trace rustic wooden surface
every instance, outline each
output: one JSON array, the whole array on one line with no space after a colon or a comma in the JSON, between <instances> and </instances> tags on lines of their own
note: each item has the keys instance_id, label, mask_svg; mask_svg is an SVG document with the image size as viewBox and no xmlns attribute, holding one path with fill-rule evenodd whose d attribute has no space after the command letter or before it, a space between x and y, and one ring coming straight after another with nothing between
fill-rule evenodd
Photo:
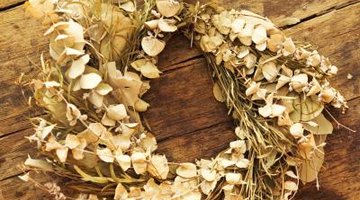
<instances>
[{"instance_id":1,"label":"rustic wooden surface","mask_svg":"<svg viewBox=\"0 0 360 200\"><path fill-rule=\"evenodd\" d=\"M300 22L290 26L283 27L286 33L299 40L306 40L317 46L320 52L329 57L340 69L338 76L333 79L334 85L344 93L349 102L351 108L345 115L333 110L332 113L341 123L359 132L352 133L343 128L336 129L329 138L326 148L326 161L325 166L320 175L320 191L316 191L315 184L309 184L303 187L295 199L312 200L355 200L360 199L360 68L360 0L299 0L295 1L281 0L249 0L245 1L219 0L219 4L229 8L243 8L251 10L268 17L278 24L282 24L284 18L289 17L299 18ZM202 157L211 157L227 146L228 142L234 138L232 131L233 127L231 120L226 114L226 108L221 104L216 102L212 95L212 82L204 59L198 50L189 48L189 42L177 34L161 56L160 68L164 72L161 78L152 82L152 88L145 98L152 104L151 108L145 115L160 143L159 151L167 154L170 160L177 161L190 161ZM35 155L34 146L28 143L23 137L32 133L32 129L27 119L32 116L40 115L40 112L35 112L27 106L25 96L31 94L26 89L23 95L21 88L14 83L22 72L28 75L36 74L36 66L38 62L40 53L47 50L47 42L41 37L44 30L37 21L25 17L23 10L23 0L0 0L0 158L0 200L35 199L53 199L31 184L21 182L17 177L22 172L17 166L29 155ZM37 174L40 181L45 182L52 178ZM350 72L354 76L350 81L346 77Z\"/></svg>"}]
</instances>

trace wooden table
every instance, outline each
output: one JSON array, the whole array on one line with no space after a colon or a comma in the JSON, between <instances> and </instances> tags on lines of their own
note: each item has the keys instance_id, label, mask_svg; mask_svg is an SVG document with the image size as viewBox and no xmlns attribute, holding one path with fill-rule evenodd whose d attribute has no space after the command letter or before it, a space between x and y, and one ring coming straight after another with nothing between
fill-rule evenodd
<instances>
[{"instance_id":1,"label":"wooden table","mask_svg":"<svg viewBox=\"0 0 360 200\"><path fill-rule=\"evenodd\" d=\"M317 46L322 54L328 56L339 68L339 75L332 80L335 86L342 91L349 102L350 108L346 114L331 111L340 123L359 131L352 133L343 128L336 129L329 138L326 148L326 161L325 166L320 175L320 191L316 191L315 184L309 184L302 188L296 199L337 200L347 199L355 200L360 199L360 65L360 0L298 0L294 1L284 0L248 0L244 1L224 0L219 0L219 4L232 8L243 8L251 10L268 17L278 24L282 24L284 18L289 17L298 18L300 22L283 28L287 34L298 40L306 40ZM231 120L226 114L225 106L215 101L212 94L212 81L209 75L209 71L204 59L198 50L189 48L189 42L182 35L176 35L161 56L160 68L164 72L161 78L152 82L152 88L145 98L152 106L145 116L157 137L160 143L159 151L167 154L170 160L177 161L191 161L200 157L211 157L227 146L229 141L233 140L233 125ZM27 97L32 94L28 89L22 90L15 82L21 73L31 76L36 74L41 52L47 51L47 40L41 37L44 30L38 22L24 16L22 0L0 0L0 167L0 199L8 200L27 199L35 200L40 199L53 199L31 184L22 182L16 177L22 172L18 167L26 158L28 154L35 156L35 148L24 137L34 132L27 118L42 114L41 112L32 110L27 106ZM41 182L46 182L51 178L40 174L36 174ZM353 78L348 81L347 74L352 74Z\"/></svg>"}]
</instances>

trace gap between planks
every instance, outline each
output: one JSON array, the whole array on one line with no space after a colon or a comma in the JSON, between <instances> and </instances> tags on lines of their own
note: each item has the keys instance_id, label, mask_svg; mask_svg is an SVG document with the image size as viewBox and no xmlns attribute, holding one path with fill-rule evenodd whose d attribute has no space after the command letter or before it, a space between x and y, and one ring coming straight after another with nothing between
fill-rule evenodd
<instances>
[{"instance_id":1,"label":"gap between planks","mask_svg":"<svg viewBox=\"0 0 360 200\"><path fill-rule=\"evenodd\" d=\"M356 0L354 1L347 2L340 4L336 5L327 9L319 11L319 12L308 16L302 19L300 19L300 21L294 24L290 25L281 26L279 27L283 30L289 29L300 24L310 21L315 18L320 17L334 11L340 10L356 4L359 3L360 3L360 0Z\"/></svg>"},{"instance_id":2,"label":"gap between planks","mask_svg":"<svg viewBox=\"0 0 360 200\"><path fill-rule=\"evenodd\" d=\"M0 7L0 12L6 11L17 7L20 6L21 6L26 2L24 1L19 1L21 2L17 2L3 7Z\"/></svg>"}]
</instances>

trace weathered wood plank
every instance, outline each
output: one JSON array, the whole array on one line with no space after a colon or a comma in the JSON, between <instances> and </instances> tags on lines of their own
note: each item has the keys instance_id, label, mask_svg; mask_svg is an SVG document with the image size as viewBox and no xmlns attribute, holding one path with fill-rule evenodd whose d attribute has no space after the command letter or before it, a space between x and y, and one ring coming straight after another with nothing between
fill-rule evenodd
<instances>
[{"instance_id":1,"label":"weathered wood plank","mask_svg":"<svg viewBox=\"0 0 360 200\"><path fill-rule=\"evenodd\" d=\"M0 115L0 122L8 126L0 126L0 136L8 134L28 127L27 117L33 116L33 113L27 105L27 97L30 93L28 89L24 91L25 95L23 95L22 90L19 86L15 85L15 81L19 78L21 73L24 73L29 79L38 72L33 63L38 63L41 52L44 52L47 48L47 40L42 36L44 29L39 23L34 20L25 18L23 8L23 6L20 6L15 9L0 12L0 50L0 65L1 69L0 78L0 100L1 104Z\"/></svg>"},{"instance_id":2,"label":"weathered wood plank","mask_svg":"<svg viewBox=\"0 0 360 200\"><path fill-rule=\"evenodd\" d=\"M271 0L273 1L265 0L249 0L245 1L223 0L217 0L218 4L226 8L231 9L247 9L267 17L271 19L275 24L280 24L284 18L289 18L287 17L296 18L302 20L334 9L343 7L347 5L359 2L359 0L325 0L321 1L299 0L294 1L282 0ZM187 2L196 3L198 0L184 0ZM204 3L208 3L208 0L200 0L200 2Z\"/></svg>"},{"instance_id":3,"label":"weathered wood plank","mask_svg":"<svg viewBox=\"0 0 360 200\"><path fill-rule=\"evenodd\" d=\"M5 180L0 182L0 200L47 200L54 199L54 197L44 190L41 189L32 182L24 182L16 176L15 177L11 177ZM50 182L59 182L58 184L62 186L66 184L57 177L49 174L37 173L32 172L31 175L39 184L44 184Z\"/></svg>"}]
</instances>

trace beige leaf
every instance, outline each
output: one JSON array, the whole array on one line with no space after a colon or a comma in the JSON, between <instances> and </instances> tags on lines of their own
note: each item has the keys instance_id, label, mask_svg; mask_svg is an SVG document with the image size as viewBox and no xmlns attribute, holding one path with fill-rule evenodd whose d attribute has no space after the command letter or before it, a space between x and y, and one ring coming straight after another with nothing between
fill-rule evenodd
<instances>
[{"instance_id":1,"label":"beige leaf","mask_svg":"<svg viewBox=\"0 0 360 200\"><path fill-rule=\"evenodd\" d=\"M200 171L200 175L207 181L211 182L215 180L216 178L216 171L214 170L209 169L205 168L202 168Z\"/></svg>"},{"instance_id":2,"label":"beige leaf","mask_svg":"<svg viewBox=\"0 0 360 200\"><path fill-rule=\"evenodd\" d=\"M156 4L157 8L161 15L165 16L166 17L172 17L176 15L180 10L181 9L181 5L178 1L174 0L156 0Z\"/></svg>"},{"instance_id":3,"label":"beige leaf","mask_svg":"<svg viewBox=\"0 0 360 200\"><path fill-rule=\"evenodd\" d=\"M275 63L270 61L270 62L265 63L262 67L262 72L266 80L270 82L273 82L279 73Z\"/></svg>"},{"instance_id":4,"label":"beige leaf","mask_svg":"<svg viewBox=\"0 0 360 200\"><path fill-rule=\"evenodd\" d=\"M65 50L65 54L69 56L80 56L84 54L84 51L83 50L73 49L75 48L66 47Z\"/></svg>"},{"instance_id":5,"label":"beige leaf","mask_svg":"<svg viewBox=\"0 0 360 200\"><path fill-rule=\"evenodd\" d=\"M134 3L135 2L129 1L126 2L122 4L121 3L119 7L124 10L131 13L132 11L133 13L136 9Z\"/></svg>"},{"instance_id":6,"label":"beige leaf","mask_svg":"<svg viewBox=\"0 0 360 200\"><path fill-rule=\"evenodd\" d=\"M270 116L272 114L272 110L271 105L267 105L263 107L260 107L258 110L258 111L260 115L266 118Z\"/></svg>"},{"instance_id":7,"label":"beige leaf","mask_svg":"<svg viewBox=\"0 0 360 200\"><path fill-rule=\"evenodd\" d=\"M114 156L110 149L106 148L98 148L97 150L96 148L96 153L99 158L103 161L107 163L113 163L114 161Z\"/></svg>"},{"instance_id":8,"label":"beige leaf","mask_svg":"<svg viewBox=\"0 0 360 200\"><path fill-rule=\"evenodd\" d=\"M65 141L65 146L69 148L69 149L73 149L77 147L80 143L80 141L77 137L76 135L71 134L67 134Z\"/></svg>"},{"instance_id":9,"label":"beige leaf","mask_svg":"<svg viewBox=\"0 0 360 200\"><path fill-rule=\"evenodd\" d=\"M120 183L118 183L117 187L116 187L114 196L114 200L120 200L127 199L128 195L128 193L125 187Z\"/></svg>"},{"instance_id":10,"label":"beige leaf","mask_svg":"<svg viewBox=\"0 0 360 200\"><path fill-rule=\"evenodd\" d=\"M57 125L51 125L47 126L43 128L37 133L39 133L38 137L39 136L41 140L44 140L52 131L56 126Z\"/></svg>"},{"instance_id":11,"label":"beige leaf","mask_svg":"<svg viewBox=\"0 0 360 200\"><path fill-rule=\"evenodd\" d=\"M28 182L30 177L29 174L29 172L26 173L22 175L19 175L18 178L25 182Z\"/></svg>"},{"instance_id":12,"label":"beige leaf","mask_svg":"<svg viewBox=\"0 0 360 200\"><path fill-rule=\"evenodd\" d=\"M241 184L242 182L242 175L239 173L226 173L225 178L227 183L234 185Z\"/></svg>"},{"instance_id":13,"label":"beige leaf","mask_svg":"<svg viewBox=\"0 0 360 200\"><path fill-rule=\"evenodd\" d=\"M221 35L212 36L205 35L201 37L200 44L201 49L206 52L210 52L214 51L223 43L223 39Z\"/></svg>"},{"instance_id":14,"label":"beige leaf","mask_svg":"<svg viewBox=\"0 0 360 200\"><path fill-rule=\"evenodd\" d=\"M240 159L240 160L236 162L236 165L238 168L245 169L249 167L250 161L248 159L242 158L244 159Z\"/></svg>"},{"instance_id":15,"label":"beige leaf","mask_svg":"<svg viewBox=\"0 0 360 200\"><path fill-rule=\"evenodd\" d=\"M285 173L285 174L290 177L295 179L299 179L299 177L292 171L290 170Z\"/></svg>"},{"instance_id":16,"label":"beige leaf","mask_svg":"<svg viewBox=\"0 0 360 200\"><path fill-rule=\"evenodd\" d=\"M109 84L101 82L95 89L96 92L100 95L104 96L110 93L113 89Z\"/></svg>"},{"instance_id":17,"label":"beige leaf","mask_svg":"<svg viewBox=\"0 0 360 200\"><path fill-rule=\"evenodd\" d=\"M131 136L123 134L121 134L113 136L112 142L115 146L116 148L120 148L121 150L126 151L128 150L131 144L130 138Z\"/></svg>"},{"instance_id":18,"label":"beige leaf","mask_svg":"<svg viewBox=\"0 0 360 200\"><path fill-rule=\"evenodd\" d=\"M177 30L177 26L173 24L176 22L173 20L166 19L160 18L158 24L159 29L164 32L175 32Z\"/></svg>"},{"instance_id":19,"label":"beige leaf","mask_svg":"<svg viewBox=\"0 0 360 200\"><path fill-rule=\"evenodd\" d=\"M254 68L256 64L257 60L257 57L253 54L252 53L248 54L248 55L244 57L245 66L249 69Z\"/></svg>"},{"instance_id":20,"label":"beige leaf","mask_svg":"<svg viewBox=\"0 0 360 200\"><path fill-rule=\"evenodd\" d=\"M291 135L295 137L296 138L301 138L303 136L304 130L303 125L300 123L295 123L290 127L290 131Z\"/></svg>"},{"instance_id":21,"label":"beige leaf","mask_svg":"<svg viewBox=\"0 0 360 200\"><path fill-rule=\"evenodd\" d=\"M244 27L245 23L245 20L240 18L238 18L234 20L231 25L232 32L236 33L240 33Z\"/></svg>"},{"instance_id":22,"label":"beige leaf","mask_svg":"<svg viewBox=\"0 0 360 200\"><path fill-rule=\"evenodd\" d=\"M61 86L60 83L59 83L55 81L47 81L43 83L46 88L59 87Z\"/></svg>"},{"instance_id":23,"label":"beige leaf","mask_svg":"<svg viewBox=\"0 0 360 200\"><path fill-rule=\"evenodd\" d=\"M318 176L318 172L319 172L324 161L324 152L322 147L320 147L319 150L315 151L313 158L310 160L306 159L301 163L299 173L300 180L304 183L306 183L314 181Z\"/></svg>"},{"instance_id":24,"label":"beige leaf","mask_svg":"<svg viewBox=\"0 0 360 200\"><path fill-rule=\"evenodd\" d=\"M45 147L45 151L50 151L58 149L63 148L63 144L62 146L56 139L55 136L51 135L50 134L48 141L47 143L46 141Z\"/></svg>"},{"instance_id":25,"label":"beige leaf","mask_svg":"<svg viewBox=\"0 0 360 200\"><path fill-rule=\"evenodd\" d=\"M116 120L114 121L122 120L127 117L127 112L125 106L122 104L118 104L116 105L112 105L108 106L107 112L107 116L111 119Z\"/></svg>"},{"instance_id":26,"label":"beige leaf","mask_svg":"<svg viewBox=\"0 0 360 200\"><path fill-rule=\"evenodd\" d=\"M260 51L264 51L266 49L267 45L267 43L265 42L261 43L257 44L256 43L255 48Z\"/></svg>"},{"instance_id":27,"label":"beige leaf","mask_svg":"<svg viewBox=\"0 0 360 200\"><path fill-rule=\"evenodd\" d=\"M72 149L72 154L74 158L74 159L79 160L85 159L84 158L84 149L86 148L87 144L86 140L82 138L79 139L80 143L76 148Z\"/></svg>"},{"instance_id":28,"label":"beige leaf","mask_svg":"<svg viewBox=\"0 0 360 200\"><path fill-rule=\"evenodd\" d=\"M245 131L243 130L245 129L243 129L239 126L235 128L235 134L242 140L243 140L247 137L244 135L246 135Z\"/></svg>"},{"instance_id":29,"label":"beige leaf","mask_svg":"<svg viewBox=\"0 0 360 200\"><path fill-rule=\"evenodd\" d=\"M315 67L319 65L320 65L321 61L321 57L319 53L316 50L312 52L311 53L308 57L307 60L307 65Z\"/></svg>"},{"instance_id":30,"label":"beige leaf","mask_svg":"<svg viewBox=\"0 0 360 200\"><path fill-rule=\"evenodd\" d=\"M249 38L250 40L250 44L243 44L248 46L251 45L252 37L252 36L254 32L254 24L248 23L246 23L244 27L240 32L239 34L240 40L242 43L241 38ZM261 28L259 30L261 33Z\"/></svg>"},{"instance_id":31,"label":"beige leaf","mask_svg":"<svg viewBox=\"0 0 360 200\"><path fill-rule=\"evenodd\" d=\"M139 59L141 60L134 61L131 65L134 69L141 72L141 74L147 78L156 78L160 77L160 75L161 71L159 71L155 64L152 62L145 59Z\"/></svg>"},{"instance_id":32,"label":"beige leaf","mask_svg":"<svg viewBox=\"0 0 360 200\"><path fill-rule=\"evenodd\" d=\"M165 180L167 177L169 172L169 168L167 159L166 159L165 155L154 155L152 156L151 156L149 165L148 166L148 172L157 178Z\"/></svg>"},{"instance_id":33,"label":"beige leaf","mask_svg":"<svg viewBox=\"0 0 360 200\"><path fill-rule=\"evenodd\" d=\"M330 121L327 120L323 114L321 114L318 116L311 120L318 125L316 126L312 126L306 123L305 125L304 123L304 128L309 131L316 135L318 135L331 134L333 131L333 126Z\"/></svg>"},{"instance_id":34,"label":"beige leaf","mask_svg":"<svg viewBox=\"0 0 360 200\"><path fill-rule=\"evenodd\" d=\"M155 20L146 21L144 24L147 29L152 30L156 29L157 28L159 23L159 19L153 19Z\"/></svg>"},{"instance_id":35,"label":"beige leaf","mask_svg":"<svg viewBox=\"0 0 360 200\"><path fill-rule=\"evenodd\" d=\"M211 191L213 191L217 184L217 181L210 181L212 182L207 181L203 181L200 186L200 188L203 194L208 195L209 195Z\"/></svg>"},{"instance_id":36,"label":"beige leaf","mask_svg":"<svg viewBox=\"0 0 360 200\"><path fill-rule=\"evenodd\" d=\"M224 102L225 100L224 96L223 95L220 87L218 83L214 83L213 90L213 94L216 100L220 102Z\"/></svg>"},{"instance_id":37,"label":"beige leaf","mask_svg":"<svg viewBox=\"0 0 360 200\"><path fill-rule=\"evenodd\" d=\"M296 92L302 92L304 88L308 85L308 76L305 74L297 74L299 75L295 75L291 78L290 85Z\"/></svg>"},{"instance_id":38,"label":"beige leaf","mask_svg":"<svg viewBox=\"0 0 360 200\"><path fill-rule=\"evenodd\" d=\"M127 155L125 155L121 154L123 155L118 155L115 157L121 168L125 171L131 167L131 157Z\"/></svg>"},{"instance_id":39,"label":"beige leaf","mask_svg":"<svg viewBox=\"0 0 360 200\"><path fill-rule=\"evenodd\" d=\"M106 126L115 126L116 122L115 120L109 118L106 113L102 116L104 117L101 119L101 123Z\"/></svg>"},{"instance_id":40,"label":"beige leaf","mask_svg":"<svg viewBox=\"0 0 360 200\"><path fill-rule=\"evenodd\" d=\"M288 56L294 54L296 50L296 47L294 43L291 38L286 38L284 42L283 41L283 46L282 53L284 56Z\"/></svg>"},{"instance_id":41,"label":"beige leaf","mask_svg":"<svg viewBox=\"0 0 360 200\"><path fill-rule=\"evenodd\" d=\"M318 101L316 96L314 97L315 96L308 97L304 99L305 98L301 96L292 101L291 99L291 106L294 110L290 113L290 117L293 122L308 121L309 121L320 115L323 110L324 106L321 102Z\"/></svg>"},{"instance_id":42,"label":"beige leaf","mask_svg":"<svg viewBox=\"0 0 360 200\"><path fill-rule=\"evenodd\" d=\"M256 44L260 44L265 43L267 39L267 35L265 27L261 25L260 25L255 28L253 33L252 34L252 41Z\"/></svg>"},{"instance_id":43,"label":"beige leaf","mask_svg":"<svg viewBox=\"0 0 360 200\"><path fill-rule=\"evenodd\" d=\"M277 86L276 84L276 90L278 90L291 81L291 78L283 75L279 75L281 76L278 78Z\"/></svg>"},{"instance_id":44,"label":"beige leaf","mask_svg":"<svg viewBox=\"0 0 360 200\"><path fill-rule=\"evenodd\" d=\"M80 83L81 88L84 89L94 89L102 80L101 76L96 73L88 73L90 74L85 74L81 76Z\"/></svg>"},{"instance_id":45,"label":"beige leaf","mask_svg":"<svg viewBox=\"0 0 360 200\"><path fill-rule=\"evenodd\" d=\"M181 163L177 169L176 170L176 174L184 178L192 178L197 176L197 169L195 164L191 163Z\"/></svg>"},{"instance_id":46,"label":"beige leaf","mask_svg":"<svg viewBox=\"0 0 360 200\"><path fill-rule=\"evenodd\" d=\"M24 165L31 167L37 168L40 169L47 171L52 171L53 169L52 165L49 163L43 160L36 159L32 159L28 154L28 158L25 160Z\"/></svg>"},{"instance_id":47,"label":"beige leaf","mask_svg":"<svg viewBox=\"0 0 360 200\"><path fill-rule=\"evenodd\" d=\"M272 104L274 105L271 105L271 111L272 109L271 116L272 117L278 117L280 116L285 112L286 108L287 107L280 105L276 104Z\"/></svg>"},{"instance_id":48,"label":"beige leaf","mask_svg":"<svg viewBox=\"0 0 360 200\"><path fill-rule=\"evenodd\" d=\"M275 52L276 52L281 49L283 43L284 37L282 34L275 34L271 35L269 40L267 42L267 46L270 51Z\"/></svg>"},{"instance_id":49,"label":"beige leaf","mask_svg":"<svg viewBox=\"0 0 360 200\"><path fill-rule=\"evenodd\" d=\"M293 191L297 191L298 189L298 185L294 182L290 181L286 181L284 185L284 187L286 190Z\"/></svg>"},{"instance_id":50,"label":"beige leaf","mask_svg":"<svg viewBox=\"0 0 360 200\"><path fill-rule=\"evenodd\" d=\"M137 174L144 174L146 172L147 168L147 162L145 153L138 152L134 152L131 156L132 164L134 169Z\"/></svg>"},{"instance_id":51,"label":"beige leaf","mask_svg":"<svg viewBox=\"0 0 360 200\"><path fill-rule=\"evenodd\" d=\"M332 102L336 95L336 90L332 88L327 88L323 90L322 90L319 95L319 99L323 102L328 103Z\"/></svg>"},{"instance_id":52,"label":"beige leaf","mask_svg":"<svg viewBox=\"0 0 360 200\"><path fill-rule=\"evenodd\" d=\"M85 69L85 65L89 62L90 58L91 57L87 54L83 56L82 56L78 59L73 61L70 68L69 69L69 73L68 73L70 78L73 79L77 78L78 77L84 73Z\"/></svg>"},{"instance_id":53,"label":"beige leaf","mask_svg":"<svg viewBox=\"0 0 360 200\"><path fill-rule=\"evenodd\" d=\"M164 50L165 46L165 42L154 37L150 36L146 36L145 38L144 36L141 42L142 49L144 50L146 54L153 57L158 55L159 54Z\"/></svg>"},{"instance_id":54,"label":"beige leaf","mask_svg":"<svg viewBox=\"0 0 360 200\"><path fill-rule=\"evenodd\" d=\"M142 99L138 99L138 102L137 100L135 104L134 107L135 105L135 110L139 112L145 112L148 108L150 105L151 104L149 104L143 100Z\"/></svg>"},{"instance_id":55,"label":"beige leaf","mask_svg":"<svg viewBox=\"0 0 360 200\"><path fill-rule=\"evenodd\" d=\"M238 52L237 57L241 59L248 55L249 55L250 52L248 47L244 46L241 46L239 49L239 54Z\"/></svg>"},{"instance_id":56,"label":"beige leaf","mask_svg":"<svg viewBox=\"0 0 360 200\"><path fill-rule=\"evenodd\" d=\"M149 132L148 132L144 134L144 137L143 135L139 144L139 146L143 148L146 152L152 152L156 150L157 148L157 142L155 136Z\"/></svg>"},{"instance_id":57,"label":"beige leaf","mask_svg":"<svg viewBox=\"0 0 360 200\"><path fill-rule=\"evenodd\" d=\"M247 88L245 92L246 96L249 96L254 94L259 91L261 83L251 82L250 86Z\"/></svg>"},{"instance_id":58,"label":"beige leaf","mask_svg":"<svg viewBox=\"0 0 360 200\"><path fill-rule=\"evenodd\" d=\"M65 163L67 158L68 152L69 149L67 147L63 146L64 147L58 148L56 150L56 154L59 159L60 162Z\"/></svg>"},{"instance_id":59,"label":"beige leaf","mask_svg":"<svg viewBox=\"0 0 360 200\"><path fill-rule=\"evenodd\" d=\"M102 107L104 99L104 96L99 94L95 91L93 91L95 90L91 91L88 98L89 102L93 104L94 106L98 108Z\"/></svg>"}]
</instances>

